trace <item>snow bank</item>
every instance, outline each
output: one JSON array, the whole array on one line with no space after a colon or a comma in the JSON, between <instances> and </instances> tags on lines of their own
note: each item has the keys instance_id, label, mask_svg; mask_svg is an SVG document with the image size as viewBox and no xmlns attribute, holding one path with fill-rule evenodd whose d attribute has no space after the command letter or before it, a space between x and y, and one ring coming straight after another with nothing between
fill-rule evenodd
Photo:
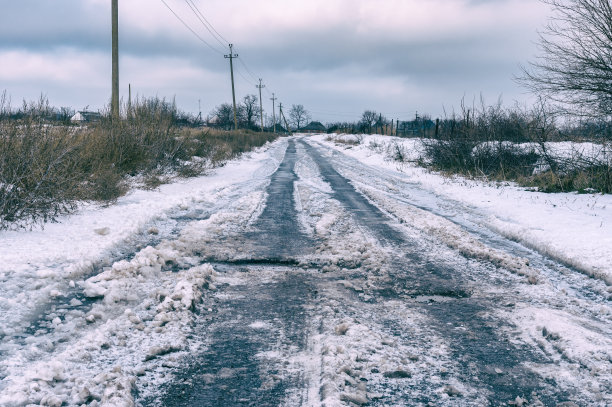
<instances>
[{"instance_id":1,"label":"snow bank","mask_svg":"<svg viewBox=\"0 0 612 407\"><path fill-rule=\"evenodd\" d=\"M326 140L327 136L315 136L311 138L351 157L394 176L398 183L397 187L409 194L418 195L418 188L433 193L446 200L448 205L458 205L456 210L462 210L461 206L483 213L483 222L503 235L572 266L589 275L600 279L612 286L612 195L566 193L550 194L528 191L510 183L491 183L470 180L460 177L445 177L419 167L411 162L397 163L389 159L385 152L388 146L396 144L412 152L413 157L420 155L419 140L364 135L362 144L349 148ZM567 150L567 146L559 145L559 151ZM376 146L371 149L370 142Z\"/></svg>"},{"instance_id":2,"label":"snow bank","mask_svg":"<svg viewBox=\"0 0 612 407\"><path fill-rule=\"evenodd\" d=\"M170 377L167 372L193 344L189 338L194 307L202 301L206 291L215 289L213 269L194 254L195 248L189 244L195 242L206 232L191 227L189 239L163 240L176 235L174 215L186 213L188 222L190 212L216 211L223 206L229 214L241 204L249 207L261 200L261 193L251 192L262 189L283 158L287 140L279 140L214 170L214 174L163 185L155 191L135 190L108 208L84 204L76 214L60 218L60 223L45 225L45 229L0 231L0 406L19 406L31 404L54 405L133 406L132 391L139 383L155 387ZM235 199L235 195L246 192L246 199ZM214 304L205 307L214 311Z\"/></svg>"},{"instance_id":3,"label":"snow bank","mask_svg":"<svg viewBox=\"0 0 612 407\"><path fill-rule=\"evenodd\" d=\"M473 149L472 154L485 153L489 151L494 151L498 149L510 149L525 153L534 153L541 157L534 169L534 173L544 172L550 169L544 157L547 156L554 160L562 171L568 171L586 168L590 166L601 165L608 165L612 164L612 150L609 145L586 142L546 142L541 144L535 143L514 143L507 141L501 142L486 142L479 144Z\"/></svg>"},{"instance_id":4,"label":"snow bank","mask_svg":"<svg viewBox=\"0 0 612 407\"><path fill-rule=\"evenodd\" d=\"M52 321L53 329L47 336L30 338L29 347L14 349L11 356L1 363L9 373L3 380L0 406L20 406L30 404L53 406L87 404L97 406L134 406L133 391L138 376L145 376L153 382L161 380L156 376L163 357L165 364L171 363L190 348L188 337L195 307L202 299L204 290L214 288L213 282L215 273L212 267L206 264L189 267L194 258L182 258L174 243L164 242L155 248L149 247L142 250L130 261L119 261L100 274L78 283L88 297L101 297L87 313L81 312L67 314L63 320L57 317ZM170 262L186 268L176 273L163 270Z\"/></svg>"},{"instance_id":5,"label":"snow bank","mask_svg":"<svg viewBox=\"0 0 612 407\"><path fill-rule=\"evenodd\" d=\"M587 389L603 405L610 405L612 401L612 396L608 390L612 387L610 363L612 359L612 338L601 333L597 329L593 329L592 322L583 318L573 315L566 311L523 305L510 312L502 312L503 316L521 328L522 339L536 348L542 349L555 363L537 364L529 366L542 375L570 387L576 386L576 394ZM557 363L564 367L561 375Z\"/></svg>"}]
</instances>

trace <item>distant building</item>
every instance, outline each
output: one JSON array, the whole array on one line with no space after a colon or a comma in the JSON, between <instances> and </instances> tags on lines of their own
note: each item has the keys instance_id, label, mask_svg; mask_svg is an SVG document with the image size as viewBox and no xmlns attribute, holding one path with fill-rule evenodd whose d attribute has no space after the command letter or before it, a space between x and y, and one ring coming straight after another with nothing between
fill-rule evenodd
<instances>
[{"instance_id":1,"label":"distant building","mask_svg":"<svg viewBox=\"0 0 612 407\"><path fill-rule=\"evenodd\" d=\"M312 134L315 133L326 133L327 131L326 127L321 123L317 121L312 121L312 122L298 130L299 132Z\"/></svg>"},{"instance_id":2,"label":"distant building","mask_svg":"<svg viewBox=\"0 0 612 407\"><path fill-rule=\"evenodd\" d=\"M71 122L76 123L89 123L98 122L100 121L102 117L100 113L96 112L82 111L80 111L71 117Z\"/></svg>"}]
</instances>

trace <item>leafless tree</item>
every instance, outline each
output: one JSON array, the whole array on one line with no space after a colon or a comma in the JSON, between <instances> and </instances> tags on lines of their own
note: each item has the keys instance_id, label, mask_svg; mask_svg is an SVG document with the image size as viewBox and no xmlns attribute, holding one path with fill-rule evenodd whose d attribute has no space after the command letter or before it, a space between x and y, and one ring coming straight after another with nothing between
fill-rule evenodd
<instances>
[{"instance_id":1,"label":"leafless tree","mask_svg":"<svg viewBox=\"0 0 612 407\"><path fill-rule=\"evenodd\" d=\"M533 91L561 104L568 111L600 117L610 117L612 113L612 7L611 0L539 0L551 6L554 14L545 28L540 34L539 44L541 55L525 69L518 80Z\"/></svg>"},{"instance_id":2,"label":"leafless tree","mask_svg":"<svg viewBox=\"0 0 612 407\"><path fill-rule=\"evenodd\" d=\"M254 118L258 111L259 107L258 103L259 101L256 95L250 94L252 95L246 95L243 99L242 105L247 128L251 129L251 128L255 127Z\"/></svg>"},{"instance_id":3,"label":"leafless tree","mask_svg":"<svg viewBox=\"0 0 612 407\"><path fill-rule=\"evenodd\" d=\"M292 125L298 130L309 121L311 117L308 111L305 109L303 105L299 104L300 105L292 105L291 110L290 108L289 114L290 120Z\"/></svg>"},{"instance_id":4,"label":"leafless tree","mask_svg":"<svg viewBox=\"0 0 612 407\"><path fill-rule=\"evenodd\" d=\"M374 111L366 110L362 115L361 123L363 124L364 130L364 131L368 131L366 132L371 134L373 125L375 124L378 119L379 115Z\"/></svg>"},{"instance_id":5,"label":"leafless tree","mask_svg":"<svg viewBox=\"0 0 612 407\"><path fill-rule=\"evenodd\" d=\"M212 114L215 119L215 124L219 127L228 130L232 129L234 125L233 114L233 106L227 102L216 107Z\"/></svg>"}]
</instances>

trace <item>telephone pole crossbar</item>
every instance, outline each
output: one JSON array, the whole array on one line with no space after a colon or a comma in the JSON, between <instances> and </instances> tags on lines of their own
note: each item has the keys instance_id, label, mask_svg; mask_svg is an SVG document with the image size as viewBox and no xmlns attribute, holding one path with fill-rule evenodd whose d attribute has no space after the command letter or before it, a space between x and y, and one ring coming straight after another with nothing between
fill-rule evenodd
<instances>
[{"instance_id":1,"label":"telephone pole crossbar","mask_svg":"<svg viewBox=\"0 0 612 407\"><path fill-rule=\"evenodd\" d=\"M262 93L262 89L265 88L265 85L262 85L262 80L260 77L259 81L259 85L256 85L256 86L259 90L260 110L261 127L261 131L264 132L263 112L263 106Z\"/></svg>"},{"instance_id":2,"label":"telephone pole crossbar","mask_svg":"<svg viewBox=\"0 0 612 407\"><path fill-rule=\"evenodd\" d=\"M231 81L232 85L233 108L233 112L235 129L236 131L238 129L237 114L237 110L235 94L234 78L233 67L233 60L234 58L238 58L238 54L233 54L233 44L229 44L230 53L228 55L224 55L225 58L230 60Z\"/></svg>"}]
</instances>

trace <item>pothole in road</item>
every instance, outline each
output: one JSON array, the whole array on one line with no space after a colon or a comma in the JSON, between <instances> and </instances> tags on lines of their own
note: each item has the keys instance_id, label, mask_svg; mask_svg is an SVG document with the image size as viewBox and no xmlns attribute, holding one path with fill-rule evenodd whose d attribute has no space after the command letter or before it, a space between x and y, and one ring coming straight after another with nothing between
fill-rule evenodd
<instances>
[{"instance_id":1,"label":"pothole in road","mask_svg":"<svg viewBox=\"0 0 612 407\"><path fill-rule=\"evenodd\" d=\"M471 293L467 291L460 289L440 289L436 290L428 290L421 292L412 293L410 296L418 302L439 301L447 301L455 299L462 299L471 297Z\"/></svg>"},{"instance_id":2,"label":"pothole in road","mask_svg":"<svg viewBox=\"0 0 612 407\"><path fill-rule=\"evenodd\" d=\"M205 259L205 262L212 264L216 270L218 266L230 266L228 267L237 266L256 266L279 267L291 267L304 265L299 259L286 258L282 258L248 258L228 260L222 260L222 261L211 258Z\"/></svg>"}]
</instances>

